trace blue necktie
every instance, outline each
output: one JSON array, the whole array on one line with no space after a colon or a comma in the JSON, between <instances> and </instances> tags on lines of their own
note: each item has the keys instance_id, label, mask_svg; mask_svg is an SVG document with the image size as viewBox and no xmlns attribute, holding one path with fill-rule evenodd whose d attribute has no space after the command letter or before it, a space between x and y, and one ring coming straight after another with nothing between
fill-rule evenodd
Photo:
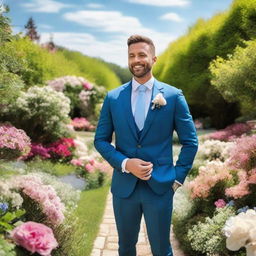
<instances>
[{"instance_id":1,"label":"blue necktie","mask_svg":"<svg viewBox=\"0 0 256 256\"><path fill-rule=\"evenodd\" d=\"M145 119L145 92L147 88L145 85L140 85L138 88L138 94L135 109L134 116L136 124L140 131L142 130L144 125Z\"/></svg>"}]
</instances>

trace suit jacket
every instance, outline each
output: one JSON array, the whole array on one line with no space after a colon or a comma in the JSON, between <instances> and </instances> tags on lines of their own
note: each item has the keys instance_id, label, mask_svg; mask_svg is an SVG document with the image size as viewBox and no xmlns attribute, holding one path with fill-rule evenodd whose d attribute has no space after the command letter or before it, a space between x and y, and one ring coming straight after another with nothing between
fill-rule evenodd
<instances>
[{"instance_id":1,"label":"suit jacket","mask_svg":"<svg viewBox=\"0 0 256 256\"><path fill-rule=\"evenodd\" d=\"M112 180L111 190L113 194L119 197L124 198L128 197L133 191L138 178L130 173L123 173L121 165L124 158L139 158L153 163L153 170L151 178L147 181L149 185L155 193L162 194L172 187L174 180L183 183L192 165L195 155L197 151L198 143L195 127L186 102L181 90L167 84L155 80L152 92L152 100L158 93L162 93L168 104L151 110L152 103L149 108L142 132L139 136L136 130L136 126L132 112L131 103L131 94L132 88L131 81L109 92L106 97L103 104L95 136L94 143L95 147L99 152L110 164L114 169ZM172 139L174 129L177 132L182 148L175 166L173 165L172 152ZM115 133L115 146L111 144L113 133Z\"/></svg>"}]
</instances>

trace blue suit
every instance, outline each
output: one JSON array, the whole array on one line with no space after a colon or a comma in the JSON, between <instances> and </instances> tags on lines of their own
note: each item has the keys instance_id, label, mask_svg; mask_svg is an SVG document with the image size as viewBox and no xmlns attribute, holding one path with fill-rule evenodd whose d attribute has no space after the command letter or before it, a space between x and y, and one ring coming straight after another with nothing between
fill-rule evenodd
<instances>
[{"instance_id":1,"label":"blue suit","mask_svg":"<svg viewBox=\"0 0 256 256\"><path fill-rule=\"evenodd\" d=\"M161 82L155 80L152 93L152 100L158 93L162 93L168 104L151 110L151 103L145 121L143 130L139 132L136 126L132 112L131 103L131 81L109 92L104 101L96 131L94 143L95 147L114 169L112 180L111 190L113 194L113 200L115 216L119 235L119 255L126 256L136 256L135 243L136 245L139 229L139 225L142 213L144 214L153 255L162 256L172 255L169 239L170 223L171 219L173 190L170 188L175 180L183 183L191 167L197 150L198 142L195 127L185 99L181 91L176 88ZM151 178L146 181L139 180L137 177L130 173L123 173L121 165L125 158L137 158L153 163L153 170ZM182 147L178 160L174 167L172 157L172 138L174 129L177 133ZM113 132L115 132L115 147L111 144Z\"/></svg>"}]
</instances>

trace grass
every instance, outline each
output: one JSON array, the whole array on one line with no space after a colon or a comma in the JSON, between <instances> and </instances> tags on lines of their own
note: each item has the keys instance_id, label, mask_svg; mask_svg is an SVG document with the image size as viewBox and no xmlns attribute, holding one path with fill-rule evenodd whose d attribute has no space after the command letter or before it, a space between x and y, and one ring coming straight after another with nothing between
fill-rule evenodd
<instances>
[{"instance_id":1,"label":"grass","mask_svg":"<svg viewBox=\"0 0 256 256\"><path fill-rule=\"evenodd\" d=\"M76 167L72 165L64 163L60 163L58 162L54 163L49 160L42 160L38 158L36 158L29 162L27 162L27 171L32 172L30 171L36 170L40 170L41 172L45 172L53 175L60 176L64 176L73 173L75 173L76 169Z\"/></svg>"},{"instance_id":2,"label":"grass","mask_svg":"<svg viewBox=\"0 0 256 256\"><path fill-rule=\"evenodd\" d=\"M97 235L99 230L99 226L101 223L106 203L106 198L109 191L110 185L106 185L100 188L81 192L81 197L77 208L75 214L78 218L78 226L76 231L74 235L76 240L80 243L73 245L72 255L77 256L89 256L92 250L94 241Z\"/></svg>"}]
</instances>

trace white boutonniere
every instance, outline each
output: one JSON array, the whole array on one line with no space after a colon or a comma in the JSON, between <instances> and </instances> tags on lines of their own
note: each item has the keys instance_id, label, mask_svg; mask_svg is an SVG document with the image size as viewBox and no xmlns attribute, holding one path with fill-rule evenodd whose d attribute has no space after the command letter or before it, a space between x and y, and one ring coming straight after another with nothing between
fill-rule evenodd
<instances>
[{"instance_id":1,"label":"white boutonniere","mask_svg":"<svg viewBox=\"0 0 256 256\"><path fill-rule=\"evenodd\" d=\"M152 108L152 110L156 108L160 108L162 106L166 105L167 103L165 99L166 98L164 98L162 93L158 93L152 101L153 104L151 110Z\"/></svg>"}]
</instances>

